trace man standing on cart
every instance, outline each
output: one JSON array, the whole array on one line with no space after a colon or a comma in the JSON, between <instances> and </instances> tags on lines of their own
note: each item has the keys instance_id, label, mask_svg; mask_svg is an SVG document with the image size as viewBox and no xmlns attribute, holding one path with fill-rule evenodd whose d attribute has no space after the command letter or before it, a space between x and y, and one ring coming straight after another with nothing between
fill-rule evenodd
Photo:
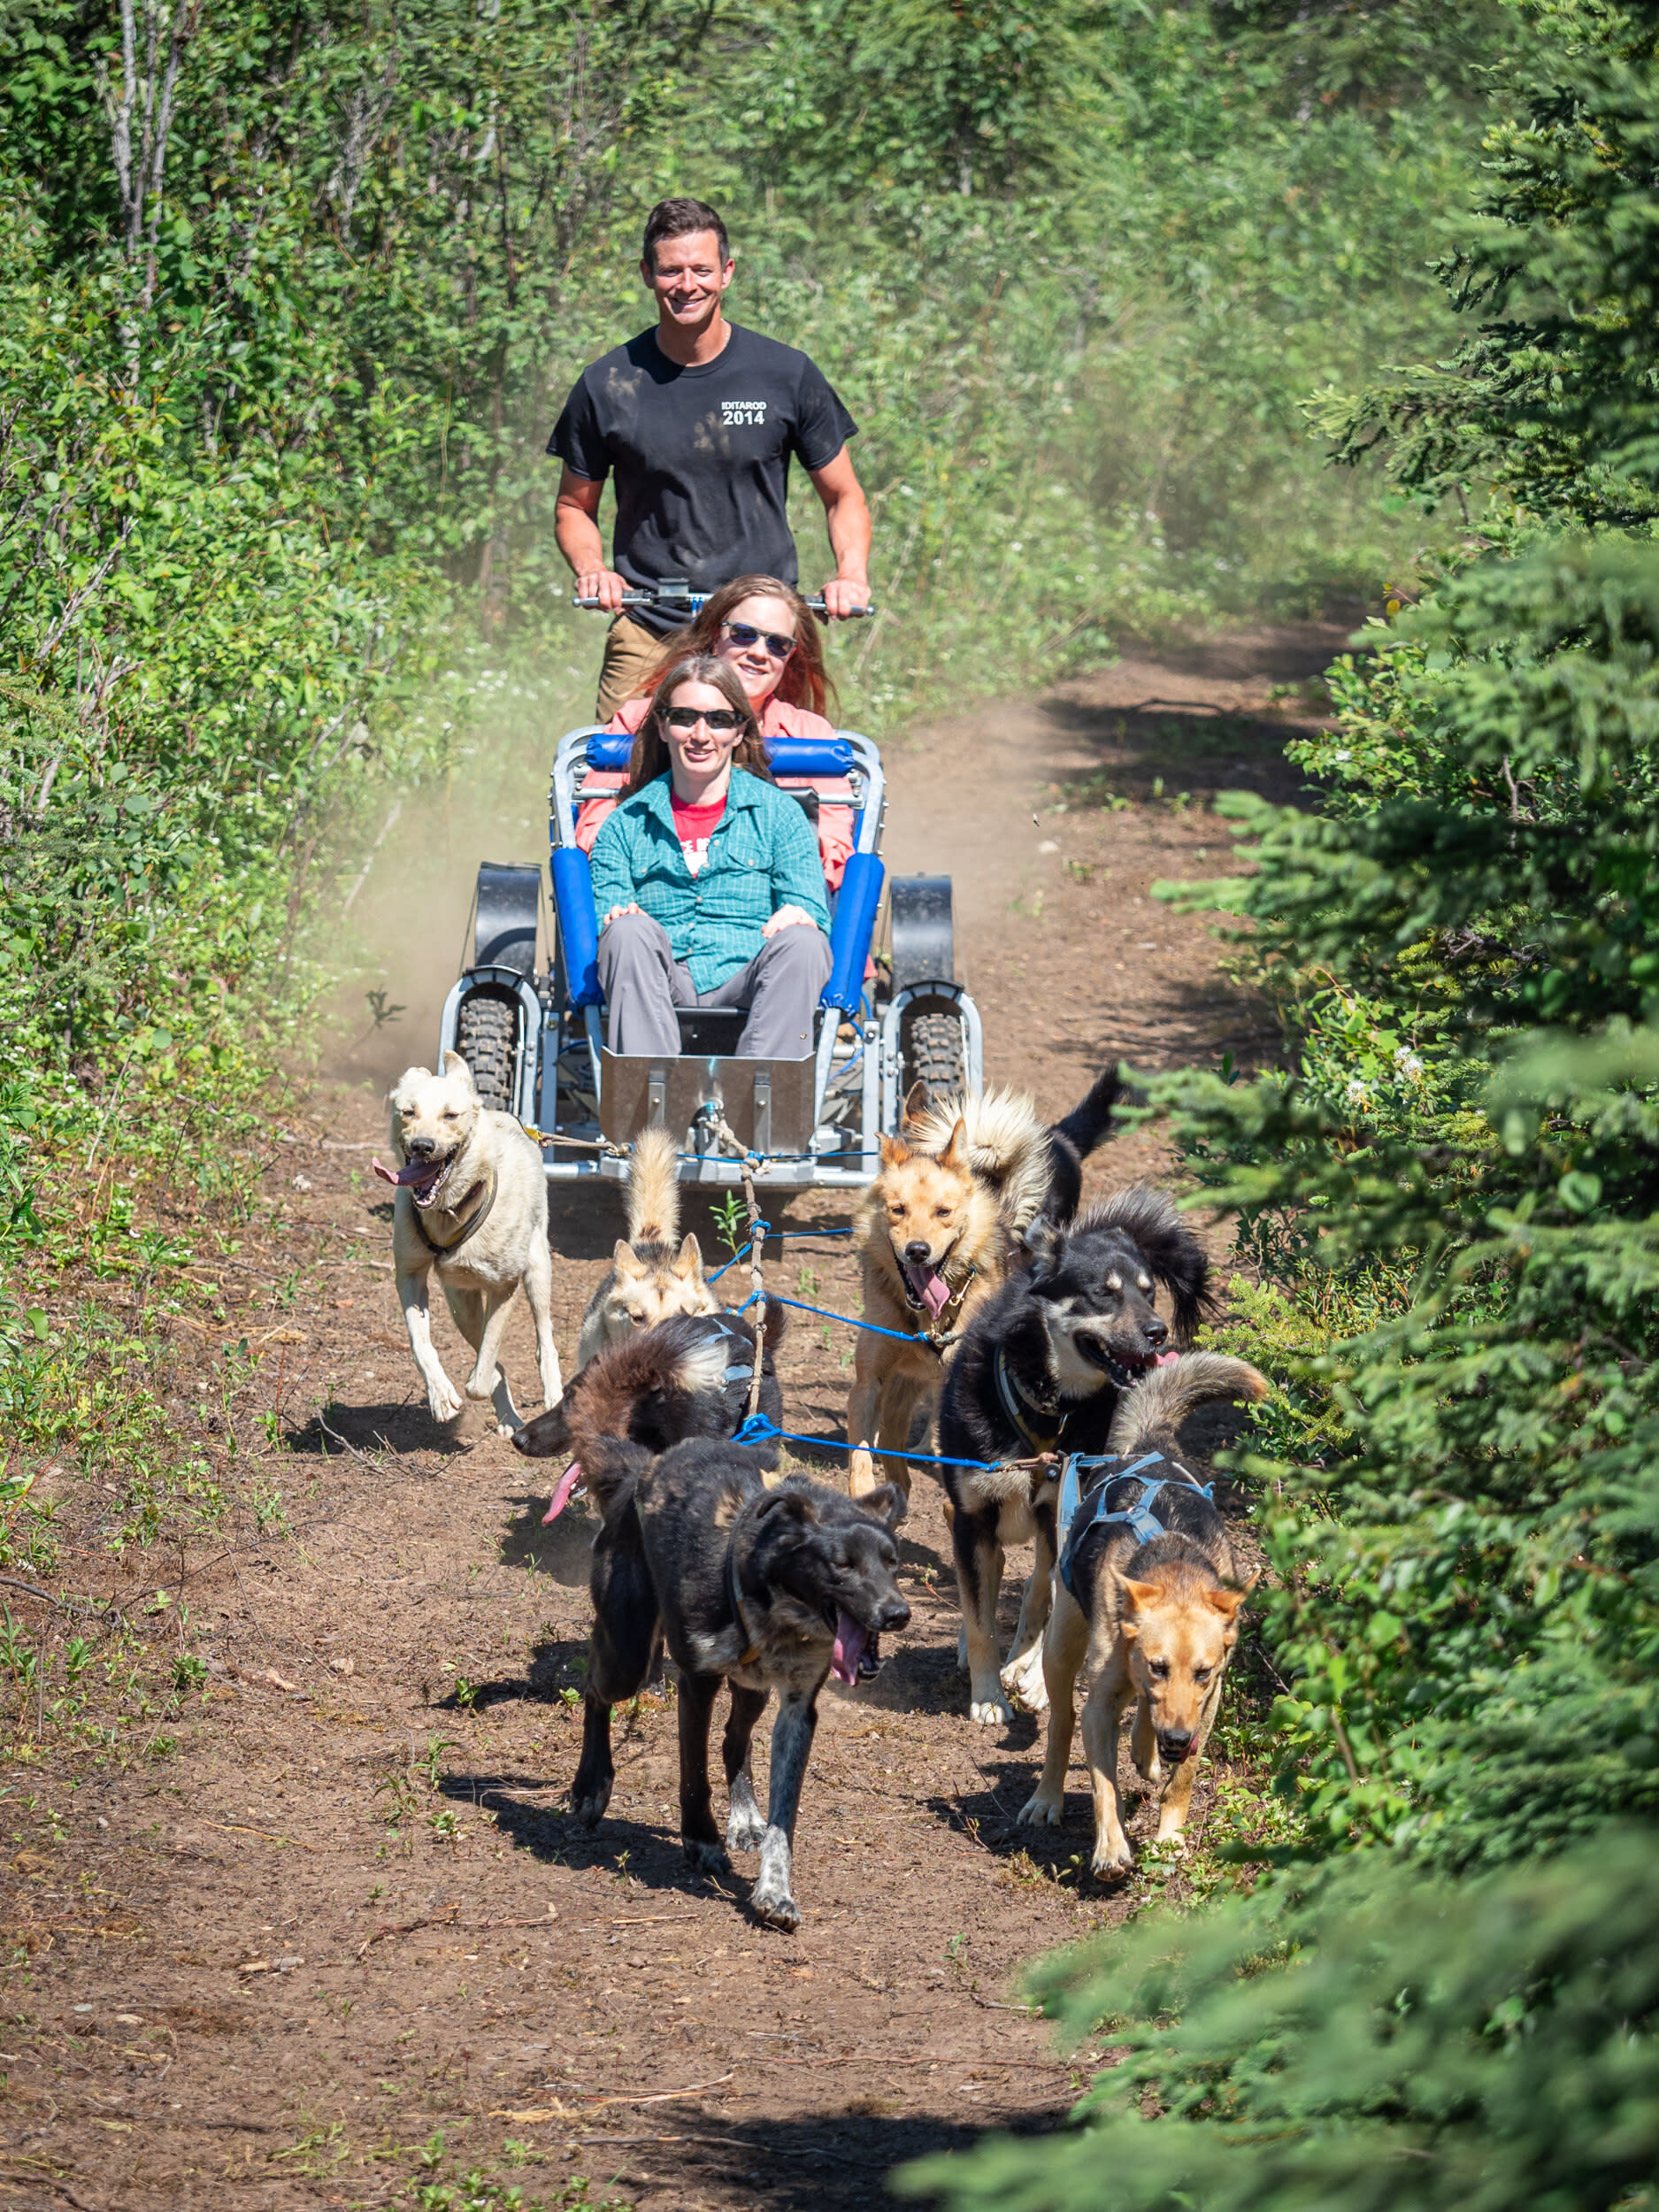
<instances>
[{"instance_id":1,"label":"man standing on cart","mask_svg":"<svg viewBox=\"0 0 1659 2212\"><path fill-rule=\"evenodd\" d=\"M657 305L657 325L590 365L572 388L547 448L563 463L556 511L556 541L576 575L578 593L613 612L600 680L595 718L609 719L655 660L679 618L648 608L622 611L622 593L683 577L695 593L709 593L738 574L767 573L795 583L799 565L785 509L790 459L798 454L823 503L837 573L823 588L827 614L843 618L867 604L870 513L846 447L857 426L822 373L805 354L726 320L722 300L735 271L723 222L711 206L683 196L659 202L646 221L641 273ZM611 565L606 565L597 515L605 478L614 472L618 495Z\"/></svg>"}]
</instances>

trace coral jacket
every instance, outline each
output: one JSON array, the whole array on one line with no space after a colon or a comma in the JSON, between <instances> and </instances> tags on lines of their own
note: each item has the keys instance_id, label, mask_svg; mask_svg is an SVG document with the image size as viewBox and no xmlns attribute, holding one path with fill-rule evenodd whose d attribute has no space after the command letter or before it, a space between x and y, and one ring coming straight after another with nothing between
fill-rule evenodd
<instances>
[{"instance_id":1,"label":"coral jacket","mask_svg":"<svg viewBox=\"0 0 1659 2212\"><path fill-rule=\"evenodd\" d=\"M832 890L839 887L854 846L855 810L846 805L820 803L817 829L820 856L826 884ZM761 718L764 738L781 736L820 741L834 737L834 727L826 718L774 697L766 703ZM604 792L583 802L578 812L575 834L578 847L590 852L601 826L615 809L620 792ZM605 727L611 733L634 733L641 726L649 705L649 695L627 699Z\"/></svg>"}]
</instances>

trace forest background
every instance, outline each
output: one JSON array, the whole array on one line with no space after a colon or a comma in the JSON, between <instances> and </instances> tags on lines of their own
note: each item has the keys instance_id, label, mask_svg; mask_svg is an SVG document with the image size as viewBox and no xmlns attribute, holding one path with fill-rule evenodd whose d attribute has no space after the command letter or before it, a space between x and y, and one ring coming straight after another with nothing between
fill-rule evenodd
<instances>
[{"instance_id":1,"label":"forest background","mask_svg":"<svg viewBox=\"0 0 1659 2212\"><path fill-rule=\"evenodd\" d=\"M1645 2204L1659 2147L1655 1548L1655 830L1659 11L1647 6L1050 5L818 0L795 7L439 0L332 13L187 0L0 7L0 1003L11 1046L0 1100L0 1403L12 1448L0 1508L4 1562L50 1574L58 1506L27 1495L42 1453L119 1479L121 1543L245 1506L183 1480L144 1381L149 1345L88 1303L74 1329L50 1328L31 1287L61 1261L158 1283L175 1262L142 1202L158 1165L225 1194L224 1137L279 1078L340 965L339 901L387 801L515 723L574 719L594 657L552 547L546 432L573 371L643 319L632 263L643 209L669 189L720 203L740 250L739 317L811 349L864 426L856 451L878 516L877 621L841 657L849 710L874 726L1240 617L1373 607L1375 651L1333 672L1341 727L1304 749L1318 796L1302 811L1236 809L1251 873L1180 895L1247 917L1240 970L1282 1009L1288 1072L1167 1078L1156 1087L1204 1195L1239 1221L1235 1338L1286 1381L1245 1454L1275 1575L1258 1632L1283 1689L1266 1731L1285 1816L1276 1865L1240 1868L1240 1895L1044 1968L1041 1985L1073 2034L1110 2028L1125 2051L1063 2134L918 2176L962 2207L1122 2205ZM4 1655L25 1713L57 1714L7 1619Z\"/></svg>"}]
</instances>

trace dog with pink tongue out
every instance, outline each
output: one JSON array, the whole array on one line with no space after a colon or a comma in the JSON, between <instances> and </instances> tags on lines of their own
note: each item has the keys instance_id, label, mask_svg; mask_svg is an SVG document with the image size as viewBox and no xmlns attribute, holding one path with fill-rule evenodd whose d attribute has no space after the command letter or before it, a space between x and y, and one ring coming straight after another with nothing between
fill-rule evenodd
<instances>
[{"instance_id":1,"label":"dog with pink tongue out","mask_svg":"<svg viewBox=\"0 0 1659 2212\"><path fill-rule=\"evenodd\" d=\"M543 1402L554 1405L563 1387L551 1317L552 1271L545 1180L540 1150L513 1116L483 1106L465 1058L447 1050L438 1074L420 1065L408 1069L388 1097L395 1167L373 1160L374 1174L396 1188L392 1250L399 1300L434 1420L448 1424L462 1412L464 1401L449 1379L431 1337L428 1280L434 1272L455 1325L476 1358L465 1388L466 1399L491 1400L503 1434L522 1425L498 1356L514 1293L522 1288L534 1321Z\"/></svg>"},{"instance_id":2,"label":"dog with pink tongue out","mask_svg":"<svg viewBox=\"0 0 1659 2212\"><path fill-rule=\"evenodd\" d=\"M840 1492L795 1475L770 1488L756 1455L734 1443L699 1438L680 1442L660 1455L632 1440L602 1436L585 1447L582 1470L603 1524L594 1543L590 1577L594 1624L586 1688L582 1755L572 1792L572 1810L589 1827L603 1819L614 1785L611 1709L638 1694L663 1644L679 1669L680 1822L686 1858L698 1873L726 1873L731 1852L758 1851L760 1863L749 1904L764 1922L792 1931L802 1917L793 1893L793 1846L797 1810L826 1680L851 1688L877 1670L880 1635L909 1623L892 1531L905 1512L902 1494L883 1486L857 1506ZM721 1680L730 1686L731 1704L721 1747L729 1801L724 1836L713 1817L708 1735ZM774 1690L779 1706L771 1740L766 1811L755 1797L750 1760L752 1733Z\"/></svg>"}]
</instances>

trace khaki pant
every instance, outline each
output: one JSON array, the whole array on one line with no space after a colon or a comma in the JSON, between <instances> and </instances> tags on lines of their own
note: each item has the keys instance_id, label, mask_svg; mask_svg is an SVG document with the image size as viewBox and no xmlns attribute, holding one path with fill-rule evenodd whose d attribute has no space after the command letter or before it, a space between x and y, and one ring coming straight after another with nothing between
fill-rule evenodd
<instances>
[{"instance_id":1,"label":"khaki pant","mask_svg":"<svg viewBox=\"0 0 1659 2212\"><path fill-rule=\"evenodd\" d=\"M644 913L623 913L605 927L599 940L596 972L607 1003L607 1041L611 1051L631 1056L676 1056L681 1049L675 1008L746 1009L749 1017L739 1036L738 1057L798 1061L813 1052L813 1012L832 969L829 939L817 928L795 924L763 941L754 959L709 992L698 993L686 964L674 962L667 933L658 922Z\"/></svg>"},{"instance_id":2,"label":"khaki pant","mask_svg":"<svg viewBox=\"0 0 1659 2212\"><path fill-rule=\"evenodd\" d=\"M624 613L616 616L607 634L595 708L595 719L602 724L609 721L661 657L664 641Z\"/></svg>"}]
</instances>

